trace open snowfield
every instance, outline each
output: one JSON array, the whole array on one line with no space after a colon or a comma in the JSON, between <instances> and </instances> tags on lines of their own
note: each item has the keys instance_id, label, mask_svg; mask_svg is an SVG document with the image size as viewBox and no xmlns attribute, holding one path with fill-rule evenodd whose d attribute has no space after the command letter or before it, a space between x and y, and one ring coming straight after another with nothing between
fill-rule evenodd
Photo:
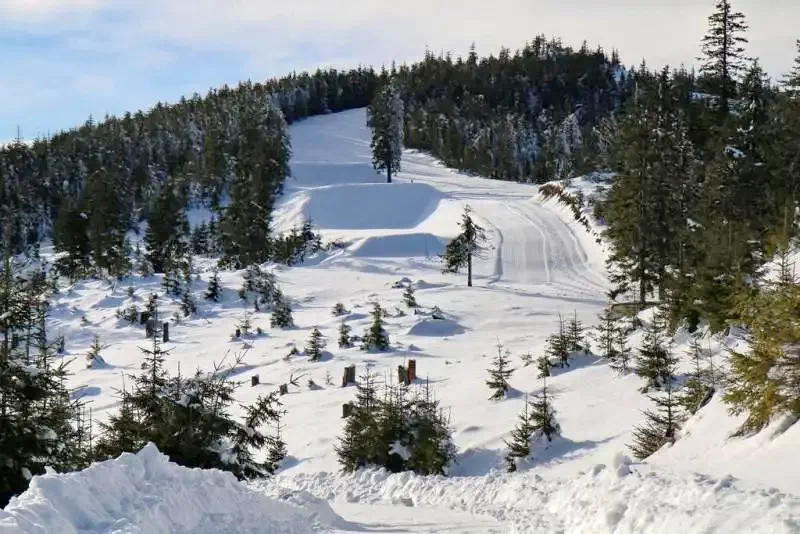
<instances>
[{"instance_id":1,"label":"open snowfield","mask_svg":"<svg viewBox=\"0 0 800 534\"><path fill-rule=\"evenodd\" d=\"M287 382L291 375L305 375L282 401L287 411L285 434L290 456L280 477L254 487L275 497L289 490L303 490L332 503L334 520L310 528L334 531L417 532L800 532L800 479L796 467L800 428L777 433L781 423L753 438L729 438L737 423L717 397L685 426L685 438L654 456L650 466L630 465L620 456L648 402L635 375L620 376L593 357L576 358L570 370L556 369L549 382L564 437L545 450L537 450L529 470L511 476L501 473L504 444L528 393L541 387L534 366L523 367L518 355L528 351L539 357L560 313L577 316L589 325L607 303L604 248L556 201L542 202L535 186L464 176L445 167L429 155L406 151L402 171L391 185L373 170L363 109L305 120L292 126L293 172L274 218L276 231L285 231L311 217L325 240L342 239L348 246L310 259L302 266L276 269L280 285L293 302L296 329L270 330L268 312L254 313L251 320L266 333L245 343L230 338L245 309L237 296L242 273L219 273L226 292L218 305L201 299L214 260L198 259L200 278L194 285L200 312L171 328L169 368L187 373L246 351L239 397L244 403ZM341 405L354 397L354 389L339 387L344 366L356 363L359 373L369 363L388 378L408 359L416 359L418 376L427 377L449 413L459 456L449 479L375 473L340 475L333 446L342 426ZM81 282L54 297L51 332L65 335L73 386L92 403L94 416L101 419L118 406L114 391L123 385L123 374L137 374L145 339L143 328L118 321L114 311L135 302L141 307L151 292L161 292L161 277L132 278L113 285L102 281ZM476 265L475 287L467 288L465 275L443 275L437 256L455 234L465 204L470 204L493 245ZM331 317L332 305L341 301L350 312L344 318L358 335L367 327L371 301L377 301L393 315L386 322L393 349L383 355L336 347L336 331L342 318ZM489 401L486 370L499 342L514 354L513 395L500 402ZM285 358L293 344L301 350L314 325L327 337L329 356L314 364L301 355ZM100 336L107 367L87 370L83 357L95 335ZM403 305L397 282L414 285L423 314L417 316ZM447 318L437 322L426 315L436 305ZM162 298L163 310L171 317L179 305ZM574 185L590 192L595 185L578 179ZM250 388L250 376L259 374L262 385ZM142 527L118 532L156 532Z\"/></svg>"}]
</instances>

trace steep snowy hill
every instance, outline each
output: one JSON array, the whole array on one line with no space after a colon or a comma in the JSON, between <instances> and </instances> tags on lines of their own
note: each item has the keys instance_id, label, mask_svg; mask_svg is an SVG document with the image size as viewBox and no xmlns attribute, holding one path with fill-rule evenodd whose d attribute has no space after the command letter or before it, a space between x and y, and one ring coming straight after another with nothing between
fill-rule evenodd
<instances>
[{"instance_id":1,"label":"steep snowy hill","mask_svg":"<svg viewBox=\"0 0 800 534\"><path fill-rule=\"evenodd\" d=\"M381 517L381 505L394 504L463 509L436 522L437 511L420 511L420 518L431 518L429 530L480 531L515 528L519 531L645 532L701 531L692 527L697 498L712 503L706 531L734 531L725 511L776 502L767 531L791 531L799 525L796 500L776 492L748 493L733 487L727 473L746 478L748 484L800 493L800 482L782 474L779 462L760 470L762 455L748 454L757 445L726 444L725 439L736 425L716 399L688 424L692 438L658 454L653 462L669 471L710 472L723 481L634 467L635 477L625 478L626 462L618 458L649 401L639 391L641 380L634 375L619 375L593 356L577 357L569 369L557 369L548 381L564 436L546 449L536 450L528 474L500 475L505 443L528 394L540 391L535 366L523 366L521 354L542 355L546 337L556 331L559 312L592 325L607 301L604 246L574 220L571 212L553 201L541 201L536 186L484 179L453 172L428 155L407 150L403 156L403 170L390 185L373 170L363 109L305 120L292 126L292 176L275 214L274 227L282 232L310 217L318 225L325 241L342 240L344 248L318 255L297 267L275 269L283 291L293 300L295 329L269 329L269 313L250 311L253 325L266 333L245 342L230 337L246 311L236 293L242 283L242 272L222 272L220 278L225 290L220 304L201 299L214 261L198 257L199 278L192 287L200 307L197 314L172 325L168 366L173 370L207 369L234 353L247 353L238 377L247 384L237 394L244 403L289 381L289 377L303 377L281 399L287 411L285 435L290 455L280 476L263 488L278 495L285 488L301 488L323 498L343 497L336 504L347 519ZM381 376L391 377L408 359L416 359L418 376L429 379L439 400L448 411L459 456L451 474L468 478L448 480L366 474L362 478L319 474L338 470L334 446L342 427L342 405L355 397L353 387L339 387L344 366L372 364ZM92 401L94 416L102 419L119 406L114 391L122 385L122 375L138 373L145 330L116 318L115 310L144 302L152 291L162 293L160 276L135 277L113 284L97 281L78 283L54 297L51 332L65 335L76 394ZM487 232L492 246L476 265L475 287L467 288L465 275L443 275L437 255L457 232L461 213L468 203ZM386 322L392 350L378 355L336 347L337 329L344 318L358 335L366 328L373 300L391 313ZM499 342L512 352L514 368L509 399L490 402L486 370ZM301 350L314 325L324 333L329 354L317 363L289 352L294 345ZM89 369L82 358L96 334L100 338L106 366ZM422 313L417 315L402 304L402 287L413 284ZM586 509L545 507L549 498L587 500ZM780 436L782 458L798 442L790 436ZM759 525L754 507L733 518ZM672 509L676 521L661 525L651 518ZM331 316L331 308L339 301L351 312L342 318ZM699 438L700 429L722 428L711 441ZM591 193L596 184L577 179L573 185ZM178 301L163 300L169 317L178 310ZM719 462L710 462L703 448L712 444ZM433 306L441 308L446 320L430 319ZM461 484L474 489L475 495L459 495ZM651 506L644 503L641 492L659 500ZM622 492L618 500L602 497L606 492ZM253 375L260 375L260 385L249 387Z\"/></svg>"}]
</instances>

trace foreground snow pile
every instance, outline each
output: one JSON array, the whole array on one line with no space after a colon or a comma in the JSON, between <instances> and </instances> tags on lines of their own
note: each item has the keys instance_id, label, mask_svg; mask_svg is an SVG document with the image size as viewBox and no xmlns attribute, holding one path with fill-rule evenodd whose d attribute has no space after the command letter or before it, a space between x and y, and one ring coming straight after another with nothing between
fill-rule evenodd
<instances>
[{"instance_id":1,"label":"foreground snow pile","mask_svg":"<svg viewBox=\"0 0 800 534\"><path fill-rule=\"evenodd\" d=\"M0 533L57 533L61 534L84 533L191 533L195 534L228 532L243 533L302 534L314 531L305 513L291 504L274 500L252 491L241 484L230 474L215 470L190 469L174 465L151 444L136 454L125 454L117 459L95 464L83 471L66 474L48 474L34 478L28 491L11 501L5 510L0 510Z\"/></svg>"},{"instance_id":2,"label":"foreground snow pile","mask_svg":"<svg viewBox=\"0 0 800 534\"><path fill-rule=\"evenodd\" d=\"M775 490L753 491L740 489L731 477L715 480L702 475L679 477L655 471L643 465L632 465L629 459L620 455L609 465L598 464L588 472L569 480L546 480L531 472L512 475L494 473L483 477L422 477L407 473L391 475L383 471L365 471L351 475L320 473L277 478L259 484L260 489L268 494L279 495L287 490L302 490L327 499L338 499L362 505L394 504L410 507L433 507L468 511L473 514L490 516L507 525L510 532L624 533L769 532L797 532L800 527L800 499Z\"/></svg>"}]
</instances>

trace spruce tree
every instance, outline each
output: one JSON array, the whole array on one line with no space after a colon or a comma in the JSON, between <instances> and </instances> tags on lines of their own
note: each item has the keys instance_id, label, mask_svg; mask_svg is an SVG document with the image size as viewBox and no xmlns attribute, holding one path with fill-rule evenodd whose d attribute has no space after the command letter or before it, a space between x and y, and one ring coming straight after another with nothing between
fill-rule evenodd
<instances>
[{"instance_id":1,"label":"spruce tree","mask_svg":"<svg viewBox=\"0 0 800 534\"><path fill-rule=\"evenodd\" d=\"M632 435L633 441L628 446L637 459L644 460L666 445L674 443L676 439L676 434L680 425L679 405L672 389L672 384L668 384L662 394L648 396L655 404L657 409L645 411L646 423L635 428Z\"/></svg>"},{"instance_id":2,"label":"spruce tree","mask_svg":"<svg viewBox=\"0 0 800 534\"><path fill-rule=\"evenodd\" d=\"M718 0L715 6L715 11L708 19L708 32L702 42L703 62L701 68L701 73L708 76L712 82L715 91L719 97L719 109L724 114L728 114L730 101L736 94L736 86L737 78L744 69L745 51L743 47L748 41L743 35L748 28L743 13L734 11L729 0Z\"/></svg>"},{"instance_id":3,"label":"spruce tree","mask_svg":"<svg viewBox=\"0 0 800 534\"><path fill-rule=\"evenodd\" d=\"M713 388L709 384L707 374L702 367L704 356L704 352L701 347L699 340L697 336L693 337L686 355L693 362L693 369L687 381L683 391L679 394L679 401L681 405L688 414L693 415L709 401L714 392Z\"/></svg>"},{"instance_id":4,"label":"spruce tree","mask_svg":"<svg viewBox=\"0 0 800 534\"><path fill-rule=\"evenodd\" d=\"M377 171L387 171L387 183L392 183L392 175L400 170L401 162L404 122L404 105L397 87L394 83L390 82L376 92L375 96L367 111L368 125L372 131L371 147L373 154L373 166Z\"/></svg>"},{"instance_id":5,"label":"spruce tree","mask_svg":"<svg viewBox=\"0 0 800 534\"><path fill-rule=\"evenodd\" d=\"M362 338L362 350L369 351L385 351L389 349L390 343L388 335L385 331L383 321L384 312L379 303L375 302L373 305L373 311L371 312L372 322L370 326L364 334Z\"/></svg>"},{"instance_id":6,"label":"spruce tree","mask_svg":"<svg viewBox=\"0 0 800 534\"><path fill-rule=\"evenodd\" d=\"M533 424L529 412L529 400L526 393L523 411L518 417L518 423L511 433L509 441L504 441L507 451L505 459L508 472L513 472L517 470L517 463L519 459L525 458L530 455L530 443L534 433Z\"/></svg>"},{"instance_id":7,"label":"spruce tree","mask_svg":"<svg viewBox=\"0 0 800 534\"><path fill-rule=\"evenodd\" d=\"M561 431L560 426L556 418L556 412L552 404L552 398L548 397L547 382L546 377L542 375L543 386L541 392L537 394L530 401L530 413L531 427L535 438L537 433L541 436L546 437L548 442L552 441L553 437L559 436Z\"/></svg>"},{"instance_id":8,"label":"spruce tree","mask_svg":"<svg viewBox=\"0 0 800 534\"><path fill-rule=\"evenodd\" d=\"M622 328L618 328L616 335L616 350L617 354L615 359L611 363L611 368L620 373L628 373L631 357L631 350L628 345L626 333Z\"/></svg>"},{"instance_id":9,"label":"spruce tree","mask_svg":"<svg viewBox=\"0 0 800 534\"><path fill-rule=\"evenodd\" d=\"M340 324L339 331L338 344L339 348L349 348L353 346L353 343L351 339L350 333L352 329L346 322L342 321Z\"/></svg>"},{"instance_id":10,"label":"spruce tree","mask_svg":"<svg viewBox=\"0 0 800 534\"><path fill-rule=\"evenodd\" d=\"M403 295L403 300L406 305L410 308L416 308L418 305L415 296L415 292L413 287L410 283L404 290Z\"/></svg>"},{"instance_id":11,"label":"spruce tree","mask_svg":"<svg viewBox=\"0 0 800 534\"><path fill-rule=\"evenodd\" d=\"M192 294L191 289L191 282L186 283L182 293L181 302L181 309L185 317L189 317L197 311L196 303Z\"/></svg>"},{"instance_id":12,"label":"spruce tree","mask_svg":"<svg viewBox=\"0 0 800 534\"><path fill-rule=\"evenodd\" d=\"M484 229L473 221L471 208L467 205L464 210L460 224L461 232L458 236L449 242L442 257L445 263L443 273L457 273L466 265L468 278L468 287L472 287L473 257L481 258L485 250L486 236Z\"/></svg>"},{"instance_id":13,"label":"spruce tree","mask_svg":"<svg viewBox=\"0 0 800 534\"><path fill-rule=\"evenodd\" d=\"M504 349L502 344L497 344L497 355L492 359L492 367L488 369L489 377L485 384L492 390L491 400L498 400L504 398L510 386L508 381L515 370L510 365L510 352Z\"/></svg>"},{"instance_id":14,"label":"spruce tree","mask_svg":"<svg viewBox=\"0 0 800 534\"><path fill-rule=\"evenodd\" d=\"M408 458L405 464L405 468L424 475L443 475L448 467L456 459L456 449L452 439L449 421L441 408L438 400L434 399L429 382L426 380L421 393L412 400L408 427Z\"/></svg>"},{"instance_id":15,"label":"spruce tree","mask_svg":"<svg viewBox=\"0 0 800 534\"><path fill-rule=\"evenodd\" d=\"M310 361L319 361L322 355L322 351L325 345L322 334L316 325L312 330L308 341L305 348L305 353L308 357Z\"/></svg>"},{"instance_id":16,"label":"spruce tree","mask_svg":"<svg viewBox=\"0 0 800 534\"><path fill-rule=\"evenodd\" d=\"M348 312L345 307L341 302L337 302L334 306L331 313L334 317L338 317L344 315L346 315Z\"/></svg>"},{"instance_id":17,"label":"spruce tree","mask_svg":"<svg viewBox=\"0 0 800 534\"><path fill-rule=\"evenodd\" d=\"M576 352L584 350L585 341L584 338L584 329L582 323L578 320L576 311L574 311L567 328L567 336L569 343L569 350L572 352Z\"/></svg>"},{"instance_id":18,"label":"spruce tree","mask_svg":"<svg viewBox=\"0 0 800 534\"><path fill-rule=\"evenodd\" d=\"M618 356L617 348L618 340L618 327L614 316L610 307L606 307L598 317L600 322L597 327L598 335L598 341L600 346L601 356L610 362L616 360Z\"/></svg>"},{"instance_id":19,"label":"spruce tree","mask_svg":"<svg viewBox=\"0 0 800 534\"><path fill-rule=\"evenodd\" d=\"M677 360L670 352L669 348L665 346L666 341L662 322L655 316L653 320L647 327L642 346L639 350L636 365L636 374L647 380L644 390L670 387L674 378L674 368Z\"/></svg>"},{"instance_id":20,"label":"spruce tree","mask_svg":"<svg viewBox=\"0 0 800 534\"><path fill-rule=\"evenodd\" d=\"M267 464L271 473L275 473L279 470L281 462L285 459L288 453L286 442L284 440L282 434L282 428L281 419L282 413L278 411L274 421L275 434L269 440L267 455Z\"/></svg>"},{"instance_id":21,"label":"spruce tree","mask_svg":"<svg viewBox=\"0 0 800 534\"><path fill-rule=\"evenodd\" d=\"M209 281L207 289L204 296L206 300L217 302L220 300L222 290L220 284L218 270L215 268Z\"/></svg>"},{"instance_id":22,"label":"spruce tree","mask_svg":"<svg viewBox=\"0 0 800 534\"><path fill-rule=\"evenodd\" d=\"M342 435L338 439L335 449L338 459L344 471L351 472L370 464L375 465L380 452L380 447L378 417L380 406L376 384L376 377L369 366L358 382L356 388L356 400L346 420Z\"/></svg>"},{"instance_id":23,"label":"spruce tree","mask_svg":"<svg viewBox=\"0 0 800 534\"><path fill-rule=\"evenodd\" d=\"M150 211L145 238L147 246L147 259L155 273L164 273L169 264L177 257L181 257L185 251L185 246L182 240L182 230L186 221L184 211L185 200L176 191L176 184L169 179L162 187L159 195Z\"/></svg>"},{"instance_id":24,"label":"spruce tree","mask_svg":"<svg viewBox=\"0 0 800 534\"><path fill-rule=\"evenodd\" d=\"M270 323L273 328L290 328L294 326L294 322L293 318L291 305L287 298L280 292L274 300Z\"/></svg>"},{"instance_id":25,"label":"spruce tree","mask_svg":"<svg viewBox=\"0 0 800 534\"><path fill-rule=\"evenodd\" d=\"M569 367L571 341L568 334L567 327L563 318L559 312L558 321L559 319L559 328L558 332L548 337L546 350L548 357L552 358L562 368Z\"/></svg>"},{"instance_id":26,"label":"spruce tree","mask_svg":"<svg viewBox=\"0 0 800 534\"><path fill-rule=\"evenodd\" d=\"M101 353L103 349L102 345L100 343L99 336L95 335L93 342L86 356L87 367L92 368L97 368L105 366L105 361Z\"/></svg>"},{"instance_id":27,"label":"spruce tree","mask_svg":"<svg viewBox=\"0 0 800 534\"><path fill-rule=\"evenodd\" d=\"M800 93L800 39L796 40L797 55L795 58L793 67L790 73L788 73L782 83L788 94L795 98L797 98Z\"/></svg>"}]
</instances>

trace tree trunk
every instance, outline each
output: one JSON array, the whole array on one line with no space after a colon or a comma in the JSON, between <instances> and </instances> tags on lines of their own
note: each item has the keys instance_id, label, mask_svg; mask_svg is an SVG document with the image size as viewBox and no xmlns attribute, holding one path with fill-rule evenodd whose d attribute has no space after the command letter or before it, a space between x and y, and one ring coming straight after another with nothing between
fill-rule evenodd
<instances>
[{"instance_id":1,"label":"tree trunk","mask_svg":"<svg viewBox=\"0 0 800 534\"><path fill-rule=\"evenodd\" d=\"M468 287L472 287L472 254L470 254L472 253L468 254L467 262L468 278Z\"/></svg>"},{"instance_id":2,"label":"tree trunk","mask_svg":"<svg viewBox=\"0 0 800 534\"><path fill-rule=\"evenodd\" d=\"M387 183L392 183L392 153L391 146L388 151L388 157L386 162L387 172Z\"/></svg>"}]
</instances>

